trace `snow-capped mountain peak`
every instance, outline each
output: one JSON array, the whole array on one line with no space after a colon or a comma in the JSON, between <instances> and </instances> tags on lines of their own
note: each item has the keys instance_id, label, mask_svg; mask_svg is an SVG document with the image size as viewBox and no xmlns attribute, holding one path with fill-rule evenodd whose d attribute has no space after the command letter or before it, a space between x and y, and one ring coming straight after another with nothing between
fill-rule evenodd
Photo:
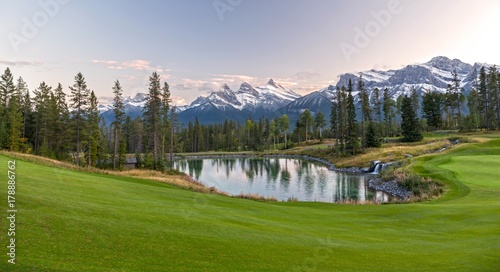
<instances>
[{"instance_id":1,"label":"snow-capped mountain peak","mask_svg":"<svg viewBox=\"0 0 500 272\"><path fill-rule=\"evenodd\" d=\"M340 75L337 83L302 97L298 94L271 79L263 85L254 87L249 82L243 82L236 91L226 84L222 85L220 89L207 96L200 96L188 106L178 108L180 122L188 123L198 117L202 123L222 122L226 119L243 121L251 116L258 118L262 116L273 118L282 114L288 114L291 120L295 119L303 110L308 109L315 114L320 111L328 117L332 100L336 97L337 89L348 85L348 81L352 79L354 97L357 102L359 98L357 87L357 83L361 74L370 98L374 98L373 90L377 87L380 91L378 95L382 96L383 90L387 88L392 99L409 94L415 89L420 97L424 92L446 92L449 85L453 83L453 72L456 71L461 90L467 95L477 78L481 67L489 68L494 65L480 63L470 64L454 59L438 56L425 63L408 65L400 69L388 70L377 70L373 69L363 72L347 73ZM142 114L142 110L148 95L141 93L124 99L127 114L133 118ZM100 112L106 118L112 120L112 97L100 98Z\"/></svg>"}]
</instances>

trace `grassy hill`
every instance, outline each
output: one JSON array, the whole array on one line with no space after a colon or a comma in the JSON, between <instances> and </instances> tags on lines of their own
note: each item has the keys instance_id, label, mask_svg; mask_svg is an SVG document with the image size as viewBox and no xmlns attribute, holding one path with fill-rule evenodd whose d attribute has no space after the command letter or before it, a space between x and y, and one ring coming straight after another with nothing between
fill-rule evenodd
<instances>
[{"instance_id":1,"label":"grassy hill","mask_svg":"<svg viewBox=\"0 0 500 272\"><path fill-rule=\"evenodd\" d=\"M16 266L7 263L7 168L8 157L0 156L0 173L4 185L0 191L0 202L4 208L0 220L0 243L3 249L0 271L291 271L498 271L500 264L500 139L493 139L481 143L467 144L436 156L417 157L412 165L418 173L439 178L448 184L449 192L439 200L417 204L352 206L321 203L268 203L193 192L162 183L134 178L82 172L17 160Z\"/></svg>"}]
</instances>

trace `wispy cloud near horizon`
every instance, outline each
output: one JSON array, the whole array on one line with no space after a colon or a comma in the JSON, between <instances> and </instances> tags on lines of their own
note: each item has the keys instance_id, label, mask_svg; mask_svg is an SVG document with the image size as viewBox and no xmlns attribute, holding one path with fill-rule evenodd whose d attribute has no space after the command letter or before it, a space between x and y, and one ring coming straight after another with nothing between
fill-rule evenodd
<instances>
[{"instance_id":1,"label":"wispy cloud near horizon","mask_svg":"<svg viewBox=\"0 0 500 272\"><path fill-rule=\"evenodd\" d=\"M104 65L107 69L123 70L127 69L140 70L157 71L158 73L169 72L170 70L171 69L166 69L160 66L152 66L150 61L138 59L136 60L123 61L109 60L92 60L91 63L95 64Z\"/></svg>"}]
</instances>

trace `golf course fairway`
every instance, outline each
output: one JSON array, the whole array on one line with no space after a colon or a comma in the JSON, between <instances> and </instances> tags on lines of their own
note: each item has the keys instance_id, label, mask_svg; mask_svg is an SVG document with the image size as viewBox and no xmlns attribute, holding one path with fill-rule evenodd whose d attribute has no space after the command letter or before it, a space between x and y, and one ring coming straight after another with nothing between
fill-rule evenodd
<instances>
[{"instance_id":1,"label":"golf course fairway","mask_svg":"<svg viewBox=\"0 0 500 272\"><path fill-rule=\"evenodd\" d=\"M250 271L500 271L500 139L491 139L486 142L463 144L442 154L415 158L411 166L418 173L440 179L447 184L448 192L441 198L433 201L411 204L371 205L340 205L324 203L274 202L270 203L197 193L157 182L118 176L95 174L45 166L20 160L16 160L16 237L15 264L8 263L9 227L7 197L7 167L10 157L0 156L0 174L4 185L0 191L2 208L0 239L3 251L0 271Z\"/></svg>"}]
</instances>

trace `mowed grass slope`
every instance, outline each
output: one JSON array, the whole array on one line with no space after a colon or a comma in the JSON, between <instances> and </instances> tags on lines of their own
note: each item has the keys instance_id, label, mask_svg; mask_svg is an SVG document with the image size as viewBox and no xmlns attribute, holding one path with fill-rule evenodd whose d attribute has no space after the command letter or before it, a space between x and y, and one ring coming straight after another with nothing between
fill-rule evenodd
<instances>
[{"instance_id":1,"label":"mowed grass slope","mask_svg":"<svg viewBox=\"0 0 500 272\"><path fill-rule=\"evenodd\" d=\"M214 195L196 193L161 183L131 178L85 173L17 161L17 264L13 266L7 263L6 181L0 195L4 210L1 220L0 240L3 250L0 271L339 271L497 271L500 267L500 139L483 143L465 145L443 154L415 159L414 168L422 174L441 178L449 184L450 192L438 201L413 204L352 206L321 203L265 203ZM5 181L8 157L0 156L0 168Z\"/></svg>"}]
</instances>

